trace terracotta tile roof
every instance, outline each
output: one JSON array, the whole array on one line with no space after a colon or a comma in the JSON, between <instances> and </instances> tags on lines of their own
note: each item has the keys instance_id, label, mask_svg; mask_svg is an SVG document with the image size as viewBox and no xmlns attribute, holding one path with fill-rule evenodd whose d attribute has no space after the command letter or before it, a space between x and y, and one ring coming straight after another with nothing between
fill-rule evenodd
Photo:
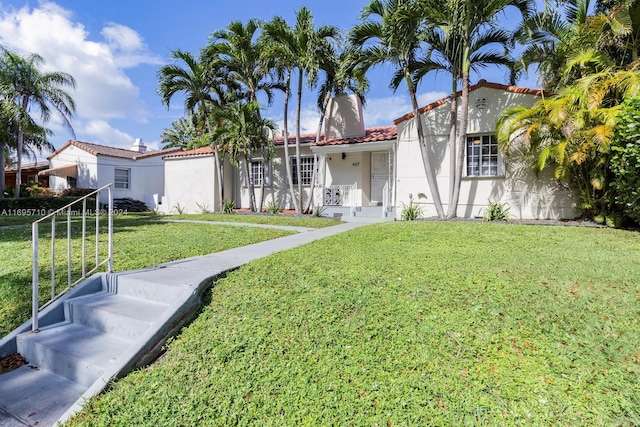
<instances>
[{"instance_id":1,"label":"terracotta tile roof","mask_svg":"<svg viewBox=\"0 0 640 427\"><path fill-rule=\"evenodd\" d=\"M214 151L212 147L209 146L190 150L175 152L164 156L163 159L173 158L192 157L209 155L213 155Z\"/></svg>"},{"instance_id":2,"label":"terracotta tile roof","mask_svg":"<svg viewBox=\"0 0 640 427\"><path fill-rule=\"evenodd\" d=\"M397 138L397 130L396 126L384 126L382 127L373 127L365 129L365 136L346 138L342 139L324 140L324 134L320 134L320 140L316 146L343 145L391 140ZM309 133L307 134L302 134L300 138L301 144L315 144L316 140L316 133ZM275 145L282 145L284 142L284 138L280 137L275 140ZM295 136L289 135L289 144L295 144Z\"/></svg>"},{"instance_id":3,"label":"terracotta tile roof","mask_svg":"<svg viewBox=\"0 0 640 427\"><path fill-rule=\"evenodd\" d=\"M49 165L49 161L42 161L40 162L24 164L22 166L22 170L24 171L32 169L35 170L39 170L48 169ZM4 169L5 172L14 172L18 169L16 165L11 165L13 166L6 166Z\"/></svg>"},{"instance_id":4,"label":"terracotta tile roof","mask_svg":"<svg viewBox=\"0 0 640 427\"><path fill-rule=\"evenodd\" d=\"M54 152L47 158L50 159L70 146L75 146L93 155L136 160L162 155L182 150L179 148L174 148L163 150L155 150L142 153L126 149L74 140L70 140Z\"/></svg>"},{"instance_id":5,"label":"terracotta tile roof","mask_svg":"<svg viewBox=\"0 0 640 427\"><path fill-rule=\"evenodd\" d=\"M392 140L397 138L397 126L385 126L383 127L374 127L365 129L365 135L360 137L356 137L341 139L337 139L326 141L322 140L316 145L319 146L347 145L349 144L366 143L384 141Z\"/></svg>"},{"instance_id":6,"label":"terracotta tile roof","mask_svg":"<svg viewBox=\"0 0 640 427\"><path fill-rule=\"evenodd\" d=\"M488 82L485 80L480 80L478 83L469 87L469 91L471 92L480 88L484 87L501 90L508 92L528 94L536 96L549 95L543 91L527 88L496 83ZM418 110L420 114L424 113L445 104L452 96L448 96L425 106ZM410 112L394 120L394 124L398 125L398 124L414 117L413 112ZM457 96L461 96L461 91L457 92Z\"/></svg>"}]
</instances>

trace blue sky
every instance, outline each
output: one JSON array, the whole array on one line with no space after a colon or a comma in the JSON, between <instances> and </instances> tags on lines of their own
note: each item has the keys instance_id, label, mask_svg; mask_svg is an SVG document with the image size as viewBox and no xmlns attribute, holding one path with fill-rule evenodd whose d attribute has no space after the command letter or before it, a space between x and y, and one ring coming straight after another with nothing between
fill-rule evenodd
<instances>
[{"instance_id":1,"label":"blue sky","mask_svg":"<svg viewBox=\"0 0 640 427\"><path fill-rule=\"evenodd\" d=\"M312 11L316 25L332 24L346 31L358 22L366 0L326 0L319 2L288 0L188 0L181 2L162 0L104 0L14 1L0 0L0 45L21 53L36 52L43 56L49 69L68 72L77 79L77 89L71 92L77 103L77 113L72 123L78 140L128 148L135 138L140 138L152 148L159 148L161 132L184 114L181 99L176 98L169 110L162 105L156 92L158 68L167 63L171 50L180 49L196 53L207 43L209 35L235 19L244 22L251 17L267 20L278 14L293 23L296 10L305 5ZM404 87L394 94L388 87L390 71L380 66L369 74L371 88L368 94L365 115L365 126L392 125L392 120L410 111L410 107ZM425 104L446 95L450 86L449 77L442 74L425 78L420 89L420 102ZM315 131L318 116L313 93L305 92L303 103L303 130ZM71 137L57 122L49 122L56 136L51 140L57 148ZM279 96L265 114L278 123L282 121L282 97ZM506 83L504 70L487 70L483 77L488 80ZM533 88L535 78L518 83ZM481 77L474 76L472 84Z\"/></svg>"}]
</instances>

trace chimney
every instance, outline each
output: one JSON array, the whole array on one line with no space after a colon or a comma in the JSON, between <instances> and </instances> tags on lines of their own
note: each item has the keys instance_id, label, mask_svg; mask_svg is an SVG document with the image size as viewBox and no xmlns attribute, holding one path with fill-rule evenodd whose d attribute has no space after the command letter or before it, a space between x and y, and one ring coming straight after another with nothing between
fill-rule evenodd
<instances>
[{"instance_id":1,"label":"chimney","mask_svg":"<svg viewBox=\"0 0 640 427\"><path fill-rule=\"evenodd\" d=\"M343 95L332 99L327 108L325 126L325 137L327 140L340 139L364 136L366 134L364 124L362 104L359 97L355 95Z\"/></svg>"},{"instance_id":2,"label":"chimney","mask_svg":"<svg viewBox=\"0 0 640 427\"><path fill-rule=\"evenodd\" d=\"M133 145L130 148L130 150L135 151L141 153L143 153L147 151L147 147L143 143L141 138L136 138Z\"/></svg>"}]
</instances>

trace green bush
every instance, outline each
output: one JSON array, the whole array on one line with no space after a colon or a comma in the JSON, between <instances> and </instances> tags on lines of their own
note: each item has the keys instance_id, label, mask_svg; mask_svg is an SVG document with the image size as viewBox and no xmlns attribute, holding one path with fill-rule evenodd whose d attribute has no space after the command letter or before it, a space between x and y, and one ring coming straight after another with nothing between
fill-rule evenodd
<instances>
[{"instance_id":1,"label":"green bush","mask_svg":"<svg viewBox=\"0 0 640 427\"><path fill-rule=\"evenodd\" d=\"M419 219L423 214L422 207L418 205L414 204L412 197L411 196L409 202L408 206L402 203L403 209L402 207L401 218L404 221L411 221Z\"/></svg>"},{"instance_id":2,"label":"green bush","mask_svg":"<svg viewBox=\"0 0 640 427\"><path fill-rule=\"evenodd\" d=\"M490 200L488 200L488 205L483 216L483 220L488 221L509 221L509 212L510 208L507 203L503 203L493 202Z\"/></svg>"},{"instance_id":3,"label":"green bush","mask_svg":"<svg viewBox=\"0 0 640 427\"><path fill-rule=\"evenodd\" d=\"M281 212L281 210L279 206L279 204L274 201L272 201L268 203L266 207L267 212L271 214L277 214Z\"/></svg>"},{"instance_id":4,"label":"green bush","mask_svg":"<svg viewBox=\"0 0 640 427\"><path fill-rule=\"evenodd\" d=\"M222 213L224 213L228 214L232 213L234 208L235 208L235 201L233 200L224 200L222 204L222 208L221 209Z\"/></svg>"},{"instance_id":5,"label":"green bush","mask_svg":"<svg viewBox=\"0 0 640 427\"><path fill-rule=\"evenodd\" d=\"M613 155L610 162L610 168L614 176L611 185L615 191L615 202L625 215L635 222L640 224L640 98L634 98L625 102L616 122L614 133L612 148Z\"/></svg>"}]
</instances>

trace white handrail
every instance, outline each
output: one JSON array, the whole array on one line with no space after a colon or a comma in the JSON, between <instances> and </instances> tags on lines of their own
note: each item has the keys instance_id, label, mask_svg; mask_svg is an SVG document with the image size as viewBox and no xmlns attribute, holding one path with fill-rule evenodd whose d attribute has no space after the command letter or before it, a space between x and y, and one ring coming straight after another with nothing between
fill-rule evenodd
<instances>
[{"instance_id":1,"label":"white handrail","mask_svg":"<svg viewBox=\"0 0 640 427\"><path fill-rule=\"evenodd\" d=\"M386 218L387 208L388 210L390 196L389 191L389 183L388 179L383 188L382 193L383 198L382 203L382 216Z\"/></svg>"},{"instance_id":2,"label":"white handrail","mask_svg":"<svg viewBox=\"0 0 640 427\"><path fill-rule=\"evenodd\" d=\"M86 195L32 223L32 332L38 332L38 313L93 272L97 270L106 263L108 264L108 272L113 272L113 210L112 206L113 202L111 188L112 184L108 184ZM39 288L38 229L39 223L51 218L51 299L42 306L39 306ZM67 220L67 287L56 295L55 288L55 237L56 215L66 210ZM71 238L71 207L82 201L82 252L81 256L82 268L82 277L72 283ZM95 226L96 230L95 265L90 271L86 271L86 221L87 207L86 200L96 194L96 219ZM108 256L100 262L99 255L99 219L100 213L98 196L105 189L108 193Z\"/></svg>"}]
</instances>

